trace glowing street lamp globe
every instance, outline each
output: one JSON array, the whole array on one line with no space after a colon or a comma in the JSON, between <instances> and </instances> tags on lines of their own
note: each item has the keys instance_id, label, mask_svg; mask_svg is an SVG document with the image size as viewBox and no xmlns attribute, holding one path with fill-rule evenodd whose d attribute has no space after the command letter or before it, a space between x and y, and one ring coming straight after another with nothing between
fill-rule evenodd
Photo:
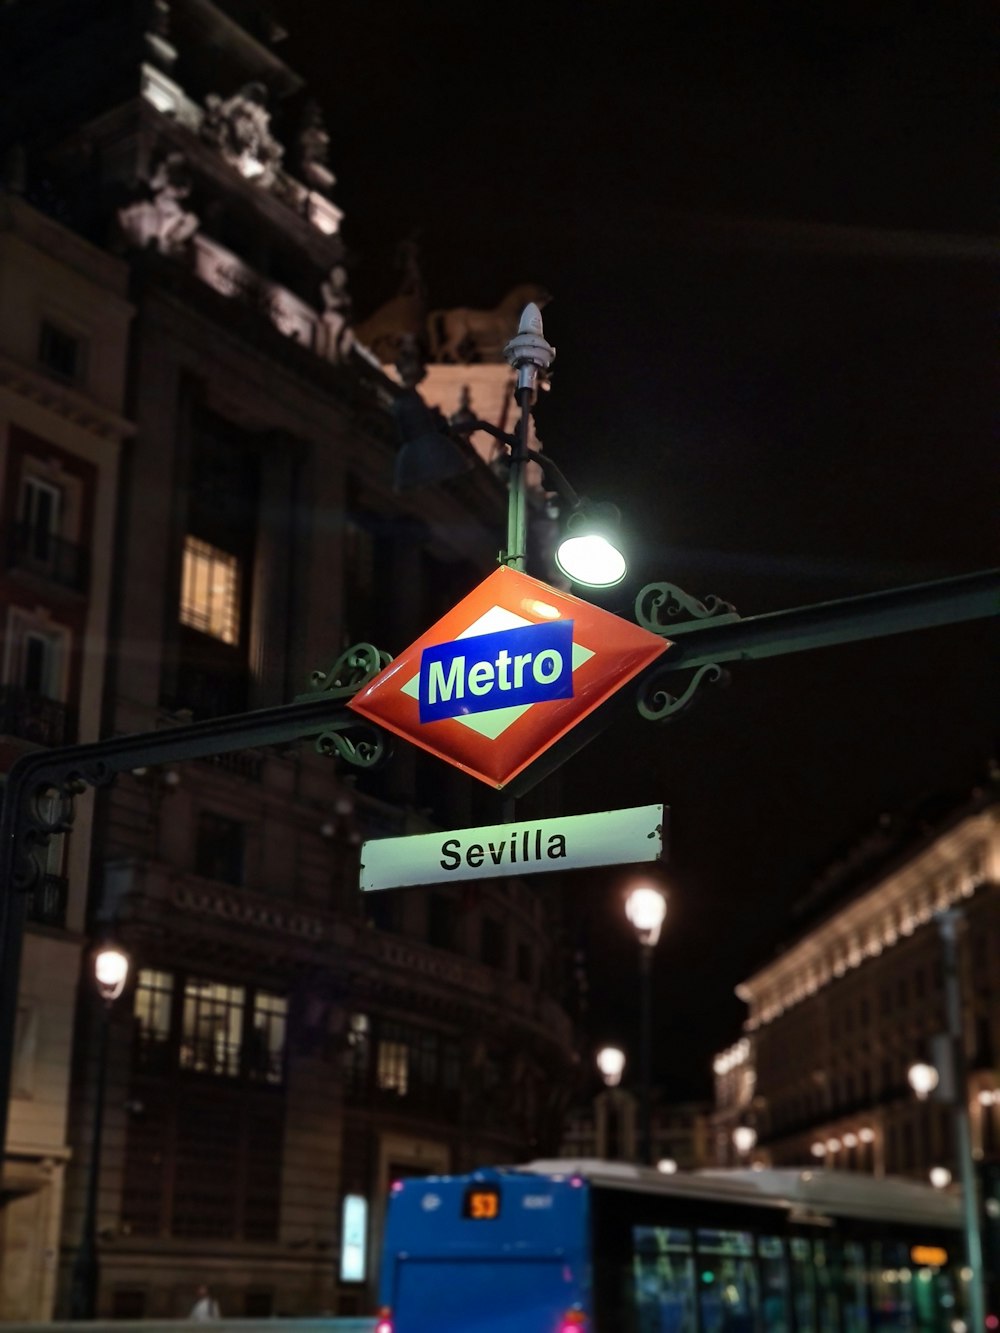
<instances>
[{"instance_id":1,"label":"glowing street lamp globe","mask_svg":"<svg viewBox=\"0 0 1000 1333\"><path fill-rule=\"evenodd\" d=\"M636 930L643 945L654 946L658 941L667 910L666 898L661 889L650 884L639 884L628 893L625 904L626 916Z\"/></svg>"},{"instance_id":2,"label":"glowing street lamp globe","mask_svg":"<svg viewBox=\"0 0 1000 1333\"><path fill-rule=\"evenodd\" d=\"M115 945L105 945L98 950L94 957L93 964L94 977L101 997L107 1002L111 1002L119 998L127 983L130 966L129 956Z\"/></svg>"},{"instance_id":3,"label":"glowing street lamp globe","mask_svg":"<svg viewBox=\"0 0 1000 1333\"><path fill-rule=\"evenodd\" d=\"M618 1048L610 1047L604 1047L598 1053L596 1059L598 1068L607 1087L614 1087L620 1083L626 1062L626 1058L624 1052Z\"/></svg>"},{"instance_id":4,"label":"glowing street lamp globe","mask_svg":"<svg viewBox=\"0 0 1000 1333\"><path fill-rule=\"evenodd\" d=\"M737 1152L741 1154L749 1154L756 1145L757 1137L756 1131L751 1126L738 1126L733 1130L732 1140Z\"/></svg>"},{"instance_id":5,"label":"glowing street lamp globe","mask_svg":"<svg viewBox=\"0 0 1000 1333\"><path fill-rule=\"evenodd\" d=\"M937 1189L945 1189L951 1184L952 1178L951 1172L948 1168L941 1166L934 1166L929 1173L929 1179L932 1186Z\"/></svg>"},{"instance_id":6,"label":"glowing street lamp globe","mask_svg":"<svg viewBox=\"0 0 1000 1333\"><path fill-rule=\"evenodd\" d=\"M555 552L555 562L560 571L573 582L592 587L612 587L621 582L627 573L627 563L619 544L619 514L614 505L590 503L584 500L568 519L565 532Z\"/></svg>"},{"instance_id":7,"label":"glowing street lamp globe","mask_svg":"<svg viewBox=\"0 0 1000 1333\"><path fill-rule=\"evenodd\" d=\"M939 1081L939 1074L935 1066L920 1061L910 1067L907 1074L908 1082L919 1100L925 1100L937 1088Z\"/></svg>"}]
</instances>

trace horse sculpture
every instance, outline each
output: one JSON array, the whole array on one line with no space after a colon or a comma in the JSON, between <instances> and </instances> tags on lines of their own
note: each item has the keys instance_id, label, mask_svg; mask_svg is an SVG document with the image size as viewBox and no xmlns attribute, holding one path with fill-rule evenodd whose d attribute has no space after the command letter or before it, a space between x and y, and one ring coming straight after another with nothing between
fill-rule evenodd
<instances>
[{"instance_id":1,"label":"horse sculpture","mask_svg":"<svg viewBox=\"0 0 1000 1333\"><path fill-rule=\"evenodd\" d=\"M544 289L534 284L521 284L512 289L493 310L460 308L430 312L427 322L431 361L463 363L501 361L504 345L516 331L521 311L531 301L541 308L552 298Z\"/></svg>"}]
</instances>

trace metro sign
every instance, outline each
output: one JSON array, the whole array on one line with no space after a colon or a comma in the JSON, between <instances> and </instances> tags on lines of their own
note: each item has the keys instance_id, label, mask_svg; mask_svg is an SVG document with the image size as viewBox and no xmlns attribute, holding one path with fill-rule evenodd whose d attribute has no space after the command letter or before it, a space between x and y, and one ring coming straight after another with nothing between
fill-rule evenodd
<instances>
[{"instance_id":1,"label":"metro sign","mask_svg":"<svg viewBox=\"0 0 1000 1333\"><path fill-rule=\"evenodd\" d=\"M351 699L348 707L495 788L503 788L550 747L665 651L668 641L603 610L510 568L500 567Z\"/></svg>"}]
</instances>

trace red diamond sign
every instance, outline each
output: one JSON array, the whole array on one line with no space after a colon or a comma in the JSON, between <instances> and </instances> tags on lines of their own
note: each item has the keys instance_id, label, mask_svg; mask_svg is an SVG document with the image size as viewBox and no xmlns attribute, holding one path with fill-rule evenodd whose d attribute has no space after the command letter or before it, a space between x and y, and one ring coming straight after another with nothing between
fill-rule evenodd
<instances>
[{"instance_id":1,"label":"red diamond sign","mask_svg":"<svg viewBox=\"0 0 1000 1333\"><path fill-rule=\"evenodd\" d=\"M496 788L502 788L667 649L668 641L603 610L510 568L500 567L350 700L349 708Z\"/></svg>"}]
</instances>

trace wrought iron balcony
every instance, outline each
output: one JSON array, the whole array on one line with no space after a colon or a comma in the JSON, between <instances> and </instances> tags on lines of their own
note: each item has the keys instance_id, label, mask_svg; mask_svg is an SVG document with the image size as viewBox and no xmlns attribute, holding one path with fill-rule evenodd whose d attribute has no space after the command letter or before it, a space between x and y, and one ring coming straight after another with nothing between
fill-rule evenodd
<instances>
[{"instance_id":1,"label":"wrought iron balcony","mask_svg":"<svg viewBox=\"0 0 1000 1333\"><path fill-rule=\"evenodd\" d=\"M37 924L62 928L65 924L68 896L68 880L62 876L47 874L36 884L29 898L27 913L29 921Z\"/></svg>"},{"instance_id":2,"label":"wrought iron balcony","mask_svg":"<svg viewBox=\"0 0 1000 1333\"><path fill-rule=\"evenodd\" d=\"M80 593L86 592L89 584L89 555L84 547L54 535L46 528L20 523L12 525L7 546L7 568L20 570Z\"/></svg>"},{"instance_id":3,"label":"wrought iron balcony","mask_svg":"<svg viewBox=\"0 0 1000 1333\"><path fill-rule=\"evenodd\" d=\"M65 704L25 690L19 686L7 684L0 686L0 735L10 735L42 746L59 746L73 742L69 708Z\"/></svg>"}]
</instances>

